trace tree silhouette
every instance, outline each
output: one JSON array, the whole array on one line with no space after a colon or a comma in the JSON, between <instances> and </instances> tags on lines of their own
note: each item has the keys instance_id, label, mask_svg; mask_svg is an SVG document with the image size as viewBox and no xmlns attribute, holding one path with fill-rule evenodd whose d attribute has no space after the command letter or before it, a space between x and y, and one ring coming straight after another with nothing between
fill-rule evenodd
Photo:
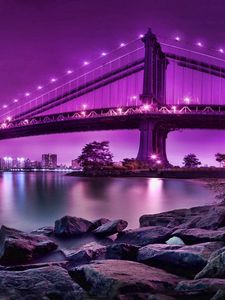
<instances>
[{"instance_id":1,"label":"tree silhouette","mask_svg":"<svg viewBox=\"0 0 225 300\"><path fill-rule=\"evenodd\" d=\"M221 153L216 153L215 156L217 162L219 162L221 168L222 164L224 164L225 162L225 154Z\"/></svg>"},{"instance_id":2,"label":"tree silhouette","mask_svg":"<svg viewBox=\"0 0 225 300\"><path fill-rule=\"evenodd\" d=\"M112 160L113 156L111 152L109 150L109 143L108 141L104 141L100 142L94 141L94 142L86 144L82 150L82 152L80 156L79 156L77 160L84 170L93 169L100 169L104 167L104 166L108 166L112 165L113 161Z\"/></svg>"},{"instance_id":3,"label":"tree silhouette","mask_svg":"<svg viewBox=\"0 0 225 300\"><path fill-rule=\"evenodd\" d=\"M199 166L197 165L201 165L201 163L198 158L197 158L195 154L191 153L187 155L186 155L183 160L183 163L185 167L190 168L194 168Z\"/></svg>"}]
</instances>

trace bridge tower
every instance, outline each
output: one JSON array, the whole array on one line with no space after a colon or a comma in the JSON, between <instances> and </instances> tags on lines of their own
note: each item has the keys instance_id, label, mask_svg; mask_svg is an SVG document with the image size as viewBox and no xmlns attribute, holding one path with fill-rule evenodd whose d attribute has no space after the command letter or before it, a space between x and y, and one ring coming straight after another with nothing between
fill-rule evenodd
<instances>
[{"instance_id":1,"label":"bridge tower","mask_svg":"<svg viewBox=\"0 0 225 300\"><path fill-rule=\"evenodd\" d=\"M157 109L157 107L166 103L166 69L169 62L168 61L165 54L162 50L161 46L157 40L156 36L152 32L150 28L145 35L142 40L144 44L145 48L144 71L143 88L143 92L140 96L140 98L144 104L150 104L153 109ZM166 155L166 140L168 132L165 126L161 125L159 120L154 120L146 116L146 118L140 122L140 140L139 149L137 157L138 160L146 162L152 162L152 157L157 157L157 160L161 162L163 166L164 165L168 165L168 161Z\"/></svg>"}]
</instances>

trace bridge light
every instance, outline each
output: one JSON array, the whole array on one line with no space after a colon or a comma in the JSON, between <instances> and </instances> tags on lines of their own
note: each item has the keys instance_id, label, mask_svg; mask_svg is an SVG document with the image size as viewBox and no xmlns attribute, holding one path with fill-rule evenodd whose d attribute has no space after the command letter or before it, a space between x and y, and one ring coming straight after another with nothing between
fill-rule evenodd
<instances>
[{"instance_id":1,"label":"bridge light","mask_svg":"<svg viewBox=\"0 0 225 300\"><path fill-rule=\"evenodd\" d=\"M1 128L6 128L7 124L6 126L6 123L2 123Z\"/></svg>"},{"instance_id":2,"label":"bridge light","mask_svg":"<svg viewBox=\"0 0 225 300\"><path fill-rule=\"evenodd\" d=\"M83 65L85 66L89 65L89 62L88 61L84 61Z\"/></svg>"},{"instance_id":3,"label":"bridge light","mask_svg":"<svg viewBox=\"0 0 225 300\"><path fill-rule=\"evenodd\" d=\"M192 100L188 97L184 97L184 102L187 104L189 104L191 101Z\"/></svg>"},{"instance_id":4,"label":"bridge light","mask_svg":"<svg viewBox=\"0 0 225 300\"><path fill-rule=\"evenodd\" d=\"M43 87L39 85L37 88L37 90L41 90Z\"/></svg>"},{"instance_id":5,"label":"bridge light","mask_svg":"<svg viewBox=\"0 0 225 300\"><path fill-rule=\"evenodd\" d=\"M132 100L136 100L137 98L137 96L135 95L131 97Z\"/></svg>"},{"instance_id":6,"label":"bridge light","mask_svg":"<svg viewBox=\"0 0 225 300\"><path fill-rule=\"evenodd\" d=\"M12 119L9 115L6 119L6 120L10 122Z\"/></svg>"},{"instance_id":7,"label":"bridge light","mask_svg":"<svg viewBox=\"0 0 225 300\"><path fill-rule=\"evenodd\" d=\"M144 37L143 33L142 35L141 33L139 36L140 39Z\"/></svg>"},{"instance_id":8,"label":"bridge light","mask_svg":"<svg viewBox=\"0 0 225 300\"><path fill-rule=\"evenodd\" d=\"M87 105L85 104L82 105L82 106L84 110L86 109Z\"/></svg>"},{"instance_id":9,"label":"bridge light","mask_svg":"<svg viewBox=\"0 0 225 300\"><path fill-rule=\"evenodd\" d=\"M55 81L58 79L54 78L51 78L51 83L57 82Z\"/></svg>"},{"instance_id":10,"label":"bridge light","mask_svg":"<svg viewBox=\"0 0 225 300\"><path fill-rule=\"evenodd\" d=\"M151 157L151 159L156 160L157 159L157 155L156 154L152 154Z\"/></svg>"},{"instance_id":11,"label":"bridge light","mask_svg":"<svg viewBox=\"0 0 225 300\"><path fill-rule=\"evenodd\" d=\"M18 99L14 99L13 102L13 103L17 103L19 100Z\"/></svg>"},{"instance_id":12,"label":"bridge light","mask_svg":"<svg viewBox=\"0 0 225 300\"><path fill-rule=\"evenodd\" d=\"M197 42L197 46L202 47L203 47L203 44L201 42Z\"/></svg>"},{"instance_id":13,"label":"bridge light","mask_svg":"<svg viewBox=\"0 0 225 300\"><path fill-rule=\"evenodd\" d=\"M177 37L176 35L175 40L179 42L181 39L178 35Z\"/></svg>"},{"instance_id":14,"label":"bridge light","mask_svg":"<svg viewBox=\"0 0 225 300\"><path fill-rule=\"evenodd\" d=\"M143 109L146 111L150 109L150 105L148 104L144 104Z\"/></svg>"},{"instance_id":15,"label":"bridge light","mask_svg":"<svg viewBox=\"0 0 225 300\"><path fill-rule=\"evenodd\" d=\"M73 72L72 70L67 70L66 74L67 72L67 75L74 73Z\"/></svg>"},{"instance_id":16,"label":"bridge light","mask_svg":"<svg viewBox=\"0 0 225 300\"><path fill-rule=\"evenodd\" d=\"M221 48L218 50L220 53L224 53L224 49Z\"/></svg>"},{"instance_id":17,"label":"bridge light","mask_svg":"<svg viewBox=\"0 0 225 300\"><path fill-rule=\"evenodd\" d=\"M3 109L7 108L9 106L5 104L3 105Z\"/></svg>"},{"instance_id":18,"label":"bridge light","mask_svg":"<svg viewBox=\"0 0 225 300\"><path fill-rule=\"evenodd\" d=\"M120 115L122 112L122 108L118 108L117 110Z\"/></svg>"},{"instance_id":19,"label":"bridge light","mask_svg":"<svg viewBox=\"0 0 225 300\"><path fill-rule=\"evenodd\" d=\"M102 52L101 55L102 56L106 56L108 54L106 52Z\"/></svg>"},{"instance_id":20,"label":"bridge light","mask_svg":"<svg viewBox=\"0 0 225 300\"><path fill-rule=\"evenodd\" d=\"M176 111L176 106L172 106L172 110L173 110L175 114Z\"/></svg>"},{"instance_id":21,"label":"bridge light","mask_svg":"<svg viewBox=\"0 0 225 300\"><path fill-rule=\"evenodd\" d=\"M86 114L85 110L84 112L83 110L81 113L82 116L85 116Z\"/></svg>"},{"instance_id":22,"label":"bridge light","mask_svg":"<svg viewBox=\"0 0 225 300\"><path fill-rule=\"evenodd\" d=\"M31 93L27 92L25 94L26 97L30 96L30 94Z\"/></svg>"},{"instance_id":23,"label":"bridge light","mask_svg":"<svg viewBox=\"0 0 225 300\"><path fill-rule=\"evenodd\" d=\"M120 46L121 47L125 47L127 45L125 43L121 43Z\"/></svg>"},{"instance_id":24,"label":"bridge light","mask_svg":"<svg viewBox=\"0 0 225 300\"><path fill-rule=\"evenodd\" d=\"M28 124L29 123L28 119L25 119L24 122L24 124Z\"/></svg>"},{"instance_id":25,"label":"bridge light","mask_svg":"<svg viewBox=\"0 0 225 300\"><path fill-rule=\"evenodd\" d=\"M157 160L156 162L157 164L161 164L161 160Z\"/></svg>"}]
</instances>

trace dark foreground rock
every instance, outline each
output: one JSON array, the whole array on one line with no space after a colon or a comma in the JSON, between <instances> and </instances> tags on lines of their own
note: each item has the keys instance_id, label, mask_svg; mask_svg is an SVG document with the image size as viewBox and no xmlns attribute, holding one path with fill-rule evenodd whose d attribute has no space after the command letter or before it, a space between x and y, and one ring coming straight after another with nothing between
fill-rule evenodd
<instances>
[{"instance_id":1,"label":"dark foreground rock","mask_svg":"<svg viewBox=\"0 0 225 300\"><path fill-rule=\"evenodd\" d=\"M68 216L64 216L64 217L60 219L55 221L54 233L59 236L66 236L66 237L70 236L74 236L82 234L89 232L93 229L93 223L85 219L81 218L74 217Z\"/></svg>"},{"instance_id":2,"label":"dark foreground rock","mask_svg":"<svg viewBox=\"0 0 225 300\"><path fill-rule=\"evenodd\" d=\"M224 291L225 291L225 279L205 278L203 279L194 280L188 281L182 281L177 285L176 290L179 294L180 295L180 299L192 299L196 300L200 299L205 300L212 299L212 298L219 290Z\"/></svg>"},{"instance_id":3,"label":"dark foreground rock","mask_svg":"<svg viewBox=\"0 0 225 300\"><path fill-rule=\"evenodd\" d=\"M70 261L70 264L78 265L79 264L84 264L90 262L91 260L104 259L105 257L106 250L106 246L104 246L95 242L91 242L93 243L86 244L78 249L63 249L62 251L66 259Z\"/></svg>"},{"instance_id":4,"label":"dark foreground rock","mask_svg":"<svg viewBox=\"0 0 225 300\"><path fill-rule=\"evenodd\" d=\"M193 228L189 229L179 229L174 232L173 231L173 235L180 237L185 243L186 244L192 244L208 242L213 241L225 241L225 231L219 230L209 230L197 228Z\"/></svg>"},{"instance_id":5,"label":"dark foreground rock","mask_svg":"<svg viewBox=\"0 0 225 300\"><path fill-rule=\"evenodd\" d=\"M210 260L203 270L198 274L196 275L196 279L203 278L213 278L211 277L220 278L225 278L225 251L224 251Z\"/></svg>"},{"instance_id":6,"label":"dark foreground rock","mask_svg":"<svg viewBox=\"0 0 225 300\"><path fill-rule=\"evenodd\" d=\"M184 276L185 277L193 277L205 267L207 263L207 259L209 258L210 254L221 246L221 242L214 242L210 243L206 243L195 245L188 246L174 245L158 244L148 245L139 249L137 259L140 262L148 264L157 267L162 268L172 273Z\"/></svg>"},{"instance_id":7,"label":"dark foreground rock","mask_svg":"<svg viewBox=\"0 0 225 300\"><path fill-rule=\"evenodd\" d=\"M66 270L60 267L50 267L21 271L9 272L11 271L0 271L0 299L14 299L18 300L41 299L59 299L63 300L74 299L83 299L86 293L82 290L80 286L73 282Z\"/></svg>"},{"instance_id":8,"label":"dark foreground rock","mask_svg":"<svg viewBox=\"0 0 225 300\"><path fill-rule=\"evenodd\" d=\"M127 243L135 245L142 246L149 244L158 243L164 243L170 236L172 232L170 229L164 227L158 226L150 226L148 227L140 228L132 230L127 230L118 234L117 238L114 243Z\"/></svg>"},{"instance_id":9,"label":"dark foreground rock","mask_svg":"<svg viewBox=\"0 0 225 300\"><path fill-rule=\"evenodd\" d=\"M0 257L0 264L13 264L24 263L30 261L36 257L46 254L56 249L57 247L56 243L51 240L43 235L38 235L25 233L21 231L3 226L2 225L0 232L0 250L1 248Z\"/></svg>"},{"instance_id":10,"label":"dark foreground rock","mask_svg":"<svg viewBox=\"0 0 225 300\"><path fill-rule=\"evenodd\" d=\"M130 260L132 261L137 259L137 255L139 247L134 245L123 243L119 244L116 244L109 246L106 247L106 251L105 256L106 259L115 259L126 260Z\"/></svg>"},{"instance_id":11,"label":"dark foreground rock","mask_svg":"<svg viewBox=\"0 0 225 300\"><path fill-rule=\"evenodd\" d=\"M52 226L44 226L46 227L42 227L36 230L34 230L30 233L32 234L36 234L40 235L40 234L44 235L49 236L53 235L54 231L54 227Z\"/></svg>"},{"instance_id":12,"label":"dark foreground rock","mask_svg":"<svg viewBox=\"0 0 225 300\"><path fill-rule=\"evenodd\" d=\"M136 262L116 260L107 260L103 261L98 261L88 265L84 265L73 269L69 272L73 279L79 283L91 296L97 296L101 299L120 299L115 297L119 295L124 295L132 293L140 293L173 295L175 294L174 290L177 284L183 279L179 277L168 273L162 270L147 266Z\"/></svg>"},{"instance_id":13,"label":"dark foreground rock","mask_svg":"<svg viewBox=\"0 0 225 300\"><path fill-rule=\"evenodd\" d=\"M196 228L216 230L224 226L225 226L225 207L221 205L212 205L210 206L205 206L195 207L188 209L182 209L170 211L152 215L144 215L140 217L139 221L141 227L150 226L162 226L170 228L179 227L185 229L192 228Z\"/></svg>"},{"instance_id":14,"label":"dark foreground rock","mask_svg":"<svg viewBox=\"0 0 225 300\"><path fill-rule=\"evenodd\" d=\"M93 231L96 235L103 236L109 236L123 231L128 225L127 221L120 219L116 220L115 220L107 222L103 224Z\"/></svg>"}]
</instances>

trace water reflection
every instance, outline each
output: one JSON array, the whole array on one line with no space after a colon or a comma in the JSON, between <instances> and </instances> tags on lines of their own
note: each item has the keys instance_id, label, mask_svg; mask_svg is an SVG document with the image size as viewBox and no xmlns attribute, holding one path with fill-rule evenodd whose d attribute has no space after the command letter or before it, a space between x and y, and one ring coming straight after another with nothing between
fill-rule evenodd
<instances>
[{"instance_id":1,"label":"water reflection","mask_svg":"<svg viewBox=\"0 0 225 300\"><path fill-rule=\"evenodd\" d=\"M43 173L4 173L0 175L0 217L1 223L10 226L19 228L23 230L31 230L46 225L52 225L56 219L67 214L86 218L92 220L102 217L111 218L123 218L127 220L131 228L138 226L138 220L141 215L149 213L156 213L177 208L188 207L213 203L214 197L204 186L201 182L188 180L165 179L149 178L78 178L66 176L58 173Z\"/></svg>"}]
</instances>

